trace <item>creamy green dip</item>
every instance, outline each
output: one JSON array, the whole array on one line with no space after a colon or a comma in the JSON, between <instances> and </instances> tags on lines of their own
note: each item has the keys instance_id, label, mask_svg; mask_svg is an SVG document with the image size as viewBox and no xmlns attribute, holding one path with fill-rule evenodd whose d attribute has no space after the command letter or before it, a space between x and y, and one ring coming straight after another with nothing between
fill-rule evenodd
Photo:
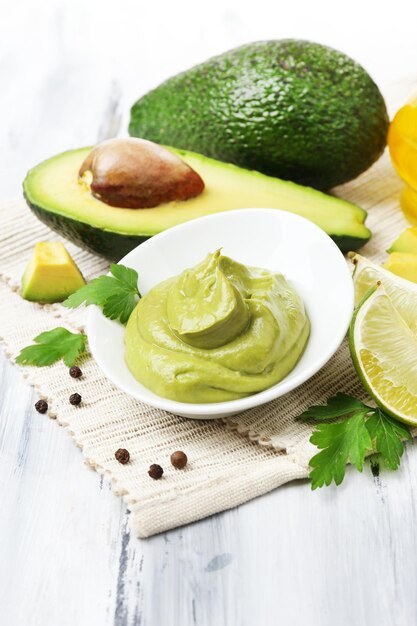
<instances>
[{"instance_id":1,"label":"creamy green dip","mask_svg":"<svg viewBox=\"0 0 417 626\"><path fill-rule=\"evenodd\" d=\"M196 266L157 285L139 301L128 322L125 335L125 358L130 371L139 381L158 395L182 402L207 403L237 399L264 390L284 378L294 367L303 352L309 336L310 326L302 300L282 274L243 265L221 254L219 249Z\"/></svg>"}]
</instances>

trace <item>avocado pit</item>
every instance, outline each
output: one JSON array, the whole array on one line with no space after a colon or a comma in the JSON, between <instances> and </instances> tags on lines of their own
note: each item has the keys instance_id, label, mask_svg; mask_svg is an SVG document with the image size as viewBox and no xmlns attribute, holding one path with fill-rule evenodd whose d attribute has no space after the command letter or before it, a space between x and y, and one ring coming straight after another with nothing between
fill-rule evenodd
<instances>
[{"instance_id":1,"label":"avocado pit","mask_svg":"<svg viewBox=\"0 0 417 626\"><path fill-rule=\"evenodd\" d=\"M170 201L182 201L198 196L204 190L204 183L200 175L179 157L161 146L150 141L136 138L115 138L100 143L88 154L79 171L80 181L89 187L93 196L111 206L132 209L151 208Z\"/></svg>"}]
</instances>

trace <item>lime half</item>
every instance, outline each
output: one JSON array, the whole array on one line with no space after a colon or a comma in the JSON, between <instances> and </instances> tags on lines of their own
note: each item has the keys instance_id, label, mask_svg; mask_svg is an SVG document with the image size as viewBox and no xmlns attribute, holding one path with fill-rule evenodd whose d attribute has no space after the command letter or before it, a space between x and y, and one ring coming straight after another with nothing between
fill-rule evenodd
<instances>
[{"instance_id":1,"label":"lime half","mask_svg":"<svg viewBox=\"0 0 417 626\"><path fill-rule=\"evenodd\" d=\"M383 287L379 285L369 292L355 311L350 328L350 348L354 365L365 386L380 407L395 418L408 424L417 425L417 336L406 322Z\"/></svg>"},{"instance_id":2,"label":"lime half","mask_svg":"<svg viewBox=\"0 0 417 626\"><path fill-rule=\"evenodd\" d=\"M374 288L379 282L391 300L393 305L409 327L413 333L417 336L417 284L411 282L396 275L372 262L360 255L355 253L350 255L350 257L355 266L353 277L356 304L360 303L369 289Z\"/></svg>"}]
</instances>

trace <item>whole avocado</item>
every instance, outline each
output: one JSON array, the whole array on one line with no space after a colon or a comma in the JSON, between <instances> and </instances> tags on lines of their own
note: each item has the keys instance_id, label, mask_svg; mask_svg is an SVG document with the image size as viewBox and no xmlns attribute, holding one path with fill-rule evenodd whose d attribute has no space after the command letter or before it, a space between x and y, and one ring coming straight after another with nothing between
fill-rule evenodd
<instances>
[{"instance_id":1,"label":"whole avocado","mask_svg":"<svg viewBox=\"0 0 417 626\"><path fill-rule=\"evenodd\" d=\"M226 52L169 79L137 101L131 109L130 134L160 143L198 152L216 159L320 189L327 189L355 178L379 158L385 147L389 121L384 100L376 84L360 65L344 54L326 46L307 41L286 39L256 42Z\"/></svg>"}]
</instances>

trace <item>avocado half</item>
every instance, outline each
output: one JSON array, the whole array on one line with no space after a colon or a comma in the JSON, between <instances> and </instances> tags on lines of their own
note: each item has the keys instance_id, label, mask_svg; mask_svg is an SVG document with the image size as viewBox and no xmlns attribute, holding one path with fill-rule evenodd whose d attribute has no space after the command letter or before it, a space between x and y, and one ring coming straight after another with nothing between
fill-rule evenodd
<instances>
[{"instance_id":1,"label":"avocado half","mask_svg":"<svg viewBox=\"0 0 417 626\"><path fill-rule=\"evenodd\" d=\"M37 217L53 230L82 247L112 260L118 260L139 244L150 237L185 221L213 213L242 208L278 208L306 217L325 230L343 251L360 247L369 240L371 233L365 225L366 212L358 206L310 188L218 161L195 153L167 148L177 154L201 176L205 183L205 189L199 196L185 201L171 202L147 209L129 209L110 206L92 196L89 189L77 179L80 166L92 148L87 147L66 152L44 161L29 171L23 184L24 195L28 204Z\"/></svg>"}]
</instances>

